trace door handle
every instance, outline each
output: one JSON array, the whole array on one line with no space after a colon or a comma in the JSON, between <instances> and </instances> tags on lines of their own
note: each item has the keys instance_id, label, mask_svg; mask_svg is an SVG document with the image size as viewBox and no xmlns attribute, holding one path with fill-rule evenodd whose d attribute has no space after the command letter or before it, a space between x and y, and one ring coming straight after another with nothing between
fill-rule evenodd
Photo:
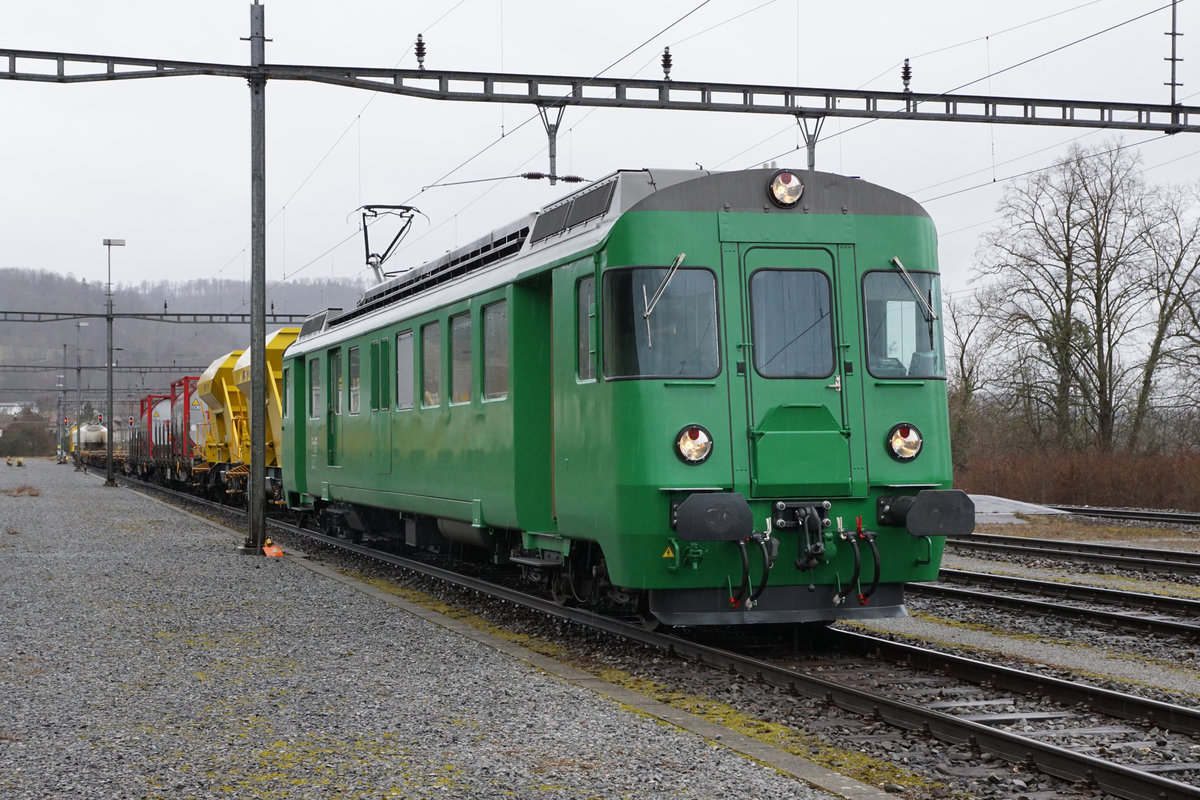
<instances>
[{"instance_id":1,"label":"door handle","mask_svg":"<svg viewBox=\"0 0 1200 800\"><path fill-rule=\"evenodd\" d=\"M840 374L835 377L834 383L830 384L826 387L834 390L837 392L842 392L842 380Z\"/></svg>"}]
</instances>

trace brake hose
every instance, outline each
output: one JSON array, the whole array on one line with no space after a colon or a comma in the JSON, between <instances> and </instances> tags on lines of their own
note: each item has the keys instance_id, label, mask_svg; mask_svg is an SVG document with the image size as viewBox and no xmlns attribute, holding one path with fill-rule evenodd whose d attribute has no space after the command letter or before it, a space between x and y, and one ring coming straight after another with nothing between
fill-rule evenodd
<instances>
[{"instance_id":1,"label":"brake hose","mask_svg":"<svg viewBox=\"0 0 1200 800\"><path fill-rule=\"evenodd\" d=\"M750 597L750 603L756 602L765 590L774 561L770 553L770 543L765 537L755 534L754 538L758 541L763 557L763 571L761 581L759 586Z\"/></svg>"},{"instance_id":2,"label":"brake hose","mask_svg":"<svg viewBox=\"0 0 1200 800\"><path fill-rule=\"evenodd\" d=\"M875 542L876 534L871 531L867 531L859 535L869 544L874 560L874 574L872 583L867 590L859 595L859 599L860 605L865 605L876 590L879 583L881 571L880 554Z\"/></svg>"},{"instance_id":3,"label":"brake hose","mask_svg":"<svg viewBox=\"0 0 1200 800\"><path fill-rule=\"evenodd\" d=\"M735 608L739 607L749 587L749 561L746 546L746 540L738 540L737 544L740 551L742 563L742 578L741 585L736 596L731 598L731 605Z\"/></svg>"},{"instance_id":4,"label":"brake hose","mask_svg":"<svg viewBox=\"0 0 1200 800\"><path fill-rule=\"evenodd\" d=\"M851 544L854 556L854 565L853 574L843 590L836 594L833 599L835 605L840 605L844 600L850 588L857 584L861 568L861 556L859 546L857 541L858 535L854 532L848 532L843 534L843 538Z\"/></svg>"}]
</instances>

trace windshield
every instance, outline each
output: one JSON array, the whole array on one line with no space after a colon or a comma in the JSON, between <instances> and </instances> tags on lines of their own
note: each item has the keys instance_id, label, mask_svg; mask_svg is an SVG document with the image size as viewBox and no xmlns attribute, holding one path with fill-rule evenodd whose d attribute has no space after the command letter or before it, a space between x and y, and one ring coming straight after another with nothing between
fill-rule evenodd
<instances>
[{"instance_id":1,"label":"windshield","mask_svg":"<svg viewBox=\"0 0 1200 800\"><path fill-rule=\"evenodd\" d=\"M717 332L716 286L713 272L700 268L679 268L665 285L668 267L639 267L609 270L603 276L604 340L604 373L607 378L663 377L713 378L720 372ZM652 307L651 300L659 289L662 295Z\"/></svg>"},{"instance_id":2,"label":"windshield","mask_svg":"<svg viewBox=\"0 0 1200 800\"><path fill-rule=\"evenodd\" d=\"M939 279L935 273L908 271L925 304L921 302L900 271L871 271L863 278L863 296L865 313L868 371L876 378L944 378L945 369L940 319L931 319L925 303L936 312L940 307Z\"/></svg>"}]
</instances>

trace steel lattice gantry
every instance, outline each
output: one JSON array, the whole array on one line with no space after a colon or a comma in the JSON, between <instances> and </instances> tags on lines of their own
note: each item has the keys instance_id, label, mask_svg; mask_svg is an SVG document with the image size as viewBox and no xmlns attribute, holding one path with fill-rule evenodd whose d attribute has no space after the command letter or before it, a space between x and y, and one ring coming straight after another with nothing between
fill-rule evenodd
<instances>
[{"instance_id":1,"label":"steel lattice gantry","mask_svg":"<svg viewBox=\"0 0 1200 800\"><path fill-rule=\"evenodd\" d=\"M835 117L1033 125L1169 132L1200 132L1200 106L953 94L879 91L618 78L266 64L256 67L226 64L0 49L0 79L67 83L177 76L212 75L247 79L309 81L435 100L529 104L549 108L572 106L787 115L808 118ZM42 70L20 69L27 64L44 66Z\"/></svg>"},{"instance_id":2,"label":"steel lattice gantry","mask_svg":"<svg viewBox=\"0 0 1200 800\"><path fill-rule=\"evenodd\" d=\"M207 369L209 365L165 365L143 366L124 366L114 365L112 368L114 372L132 373L136 374L147 373L198 374ZM61 371L65 369L60 365L24 365L0 364L0 372L46 372ZM104 370L108 368L103 365L82 365L68 369L85 370Z\"/></svg>"},{"instance_id":3,"label":"steel lattice gantry","mask_svg":"<svg viewBox=\"0 0 1200 800\"><path fill-rule=\"evenodd\" d=\"M251 315L242 313L225 313L127 312L111 314L114 319L130 319L183 324L249 324ZM49 322L96 318L105 318L107 314L79 312L30 311L0 310L0 322ZM271 313L266 315L269 322L291 324L301 324L309 315L297 314Z\"/></svg>"}]
</instances>

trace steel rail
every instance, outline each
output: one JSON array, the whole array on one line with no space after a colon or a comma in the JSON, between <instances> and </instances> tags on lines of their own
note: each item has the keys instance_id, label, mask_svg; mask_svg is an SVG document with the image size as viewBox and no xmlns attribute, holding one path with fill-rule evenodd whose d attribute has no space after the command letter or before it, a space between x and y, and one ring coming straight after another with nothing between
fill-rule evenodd
<instances>
[{"instance_id":1,"label":"steel rail","mask_svg":"<svg viewBox=\"0 0 1200 800\"><path fill-rule=\"evenodd\" d=\"M565 607L548 600L391 554L381 554L384 561L543 612L566 621L591 626L721 670L735 672L813 699L824 699L844 711L880 719L907 730L923 730L945 742L957 744L969 742L980 749L1015 763L1029 764L1046 773L1066 780L1091 782L1108 793L1131 800L1179 800L1200 798L1199 788L1129 766L1111 762L980 723L850 687L772 663L664 633L648 631L641 626L583 610ZM1025 683L1032 693L1046 694L1044 687L1061 683L1064 696L1070 692L1082 702L1106 703L1105 707L1124 710L1124 719L1149 719L1173 730L1200 731L1200 713L1187 709L1014 670L975 662L977 673L994 677L1007 672L1008 687ZM380 558L379 550L289 526L290 531L371 557ZM932 652L913 647L906 655L912 662L922 658L933 664L941 661ZM860 643L868 638L877 650L891 649L892 643L846 632L846 640ZM969 659L958 667L966 672Z\"/></svg>"},{"instance_id":2,"label":"steel rail","mask_svg":"<svg viewBox=\"0 0 1200 800\"><path fill-rule=\"evenodd\" d=\"M831 629L829 633L843 648L856 652L871 653L890 662L943 673L971 683L988 684L996 688L1028 696L1049 697L1063 704L1084 705L1098 713L1126 720L1139 721L1185 735L1200 736L1200 709L1186 707L1068 680L1003 666L878 637L865 632Z\"/></svg>"},{"instance_id":3,"label":"steel rail","mask_svg":"<svg viewBox=\"0 0 1200 800\"><path fill-rule=\"evenodd\" d=\"M1092 782L1105 791L1128 800L1171 800L1200 797L1200 789L1159 775L1076 752L970 720L849 687L776 664L664 633L648 631L639 625L609 618L589 611L564 607L554 602L398 556L383 554L384 561L519 604L570 622L591 626L713 667L751 677L813 699L825 699L844 711L882 719L907 730L924 730L943 741L959 744L966 742L1009 761L1030 764L1047 773L1067 780ZM980 682L1002 678L1008 690L1024 684L1026 693L1045 694L1050 685L1063 696L1102 709L1112 709L1119 718L1148 720L1174 731L1200 732L1200 712L1167 704L952 656L885 641L845 631L845 640L861 644L868 639L877 651L903 652L911 664L921 659L942 668L952 664L965 675L974 670ZM297 533L377 559L380 551L310 531L295 529Z\"/></svg>"},{"instance_id":4,"label":"steel rail","mask_svg":"<svg viewBox=\"0 0 1200 800\"><path fill-rule=\"evenodd\" d=\"M1138 548L1126 546L984 534L975 534L970 537L946 540L947 546L959 550L974 550L1105 564L1135 569L1186 574L1200 574L1200 554L1183 551Z\"/></svg>"},{"instance_id":5,"label":"steel rail","mask_svg":"<svg viewBox=\"0 0 1200 800\"><path fill-rule=\"evenodd\" d=\"M812 699L824 699L844 711L882 720L906 730L922 730L942 741L958 744L966 743L1011 762L1024 764L1065 780L1088 782L1111 794L1130 800L1200 800L1200 789L1150 772L1080 753L949 714L849 687L786 667L664 633L650 631L639 625L574 608L431 565L272 520L269 524L286 531L517 604L569 622L590 626L719 669L758 679ZM1026 680L1033 686L1049 685L1051 679L1029 673ZM891 645L861 634L858 643L870 638L875 648ZM1163 703L1157 714L1168 715L1174 707ZM240 511L234 507L212 504L230 512ZM1103 692L1086 686L1076 688L1093 692ZM856 641L850 633L844 640Z\"/></svg>"},{"instance_id":6,"label":"steel rail","mask_svg":"<svg viewBox=\"0 0 1200 800\"><path fill-rule=\"evenodd\" d=\"M1194 525L1200 525L1200 513L1188 512L1112 508L1069 505L1050 505L1047 507L1077 515L1102 518L1171 523L1178 523Z\"/></svg>"},{"instance_id":7,"label":"steel rail","mask_svg":"<svg viewBox=\"0 0 1200 800\"><path fill-rule=\"evenodd\" d=\"M1026 597L998 594L991 590L967 588L934 584L906 584L905 591L912 595L962 600L972 603L1026 612L1042 613L1048 616L1078 620L1126 630L1142 634L1151 633L1163 636L1181 636L1200 641L1200 623L1092 608L1088 608ZM987 576L982 576L981 582L988 586Z\"/></svg>"},{"instance_id":8,"label":"steel rail","mask_svg":"<svg viewBox=\"0 0 1200 800\"><path fill-rule=\"evenodd\" d=\"M996 588L1025 593L1135 608L1153 612L1195 616L1200 620L1200 600L1174 596L1127 591L1068 582L1036 580L1009 575L977 572L943 567L939 573L939 582L949 582L961 584L983 584ZM907 584L908 587L919 587L930 584Z\"/></svg>"}]
</instances>

